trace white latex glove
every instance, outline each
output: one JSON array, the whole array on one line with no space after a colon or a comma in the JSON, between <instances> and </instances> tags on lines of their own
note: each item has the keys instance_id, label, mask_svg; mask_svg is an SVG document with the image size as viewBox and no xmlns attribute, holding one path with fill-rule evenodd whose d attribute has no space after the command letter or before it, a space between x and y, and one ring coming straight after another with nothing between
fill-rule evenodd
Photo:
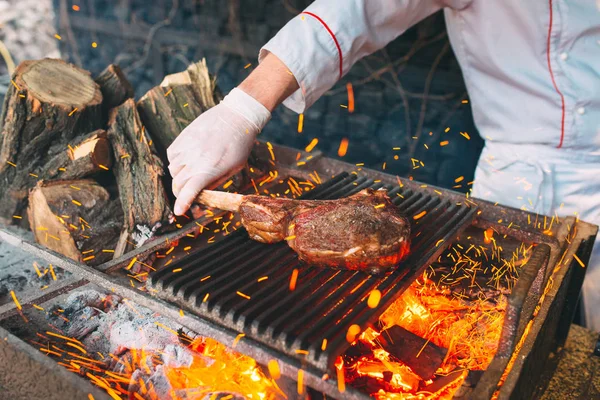
<instances>
[{"instance_id":1,"label":"white latex glove","mask_svg":"<svg viewBox=\"0 0 600 400\"><path fill-rule=\"evenodd\" d=\"M246 162L256 137L271 117L271 113L258 101L238 88L234 88L220 103L202 114L186 127L167 150L167 154L169 162L169 170L173 178L173 192L177 198L174 209L175 215L183 215L189 208L195 198L206 186L224 176L232 174L241 169Z\"/></svg>"}]
</instances>

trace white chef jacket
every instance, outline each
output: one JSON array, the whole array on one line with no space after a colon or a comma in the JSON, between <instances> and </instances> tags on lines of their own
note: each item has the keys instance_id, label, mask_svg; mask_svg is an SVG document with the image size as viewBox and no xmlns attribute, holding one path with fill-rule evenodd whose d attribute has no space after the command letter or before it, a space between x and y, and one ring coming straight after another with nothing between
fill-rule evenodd
<instances>
[{"instance_id":1,"label":"white chef jacket","mask_svg":"<svg viewBox=\"0 0 600 400\"><path fill-rule=\"evenodd\" d=\"M510 206L551 215L576 215L589 222L600 224L600 1L586 0L317 0L293 19L260 50L259 61L269 52L275 54L295 76L301 88L284 101L284 105L301 114L339 80L361 58L383 47L414 24L439 10L444 9L449 38L464 75L476 125L486 144L476 170L473 195ZM588 326L600 331L600 243L596 244L584 285L584 301Z\"/></svg>"}]
</instances>

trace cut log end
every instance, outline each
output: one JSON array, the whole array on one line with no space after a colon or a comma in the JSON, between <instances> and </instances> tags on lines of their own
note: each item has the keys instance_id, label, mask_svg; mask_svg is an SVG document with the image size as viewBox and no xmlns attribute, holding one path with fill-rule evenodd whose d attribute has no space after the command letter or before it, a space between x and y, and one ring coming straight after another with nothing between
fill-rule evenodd
<instances>
[{"instance_id":1,"label":"cut log end","mask_svg":"<svg viewBox=\"0 0 600 400\"><path fill-rule=\"evenodd\" d=\"M30 92L33 97L44 103L50 103L55 105L75 107L82 105L102 103L102 96L98 86L93 80L88 72L57 59L43 59L43 60L23 62L17 69L15 83L19 86L20 82L24 89Z\"/></svg>"},{"instance_id":2,"label":"cut log end","mask_svg":"<svg viewBox=\"0 0 600 400\"><path fill-rule=\"evenodd\" d=\"M111 199L107 191L93 180L75 180L67 181L39 182L29 195L28 220L37 242L76 261L89 263L95 265L109 260L116 248L122 223L122 215L118 201Z\"/></svg>"}]
</instances>

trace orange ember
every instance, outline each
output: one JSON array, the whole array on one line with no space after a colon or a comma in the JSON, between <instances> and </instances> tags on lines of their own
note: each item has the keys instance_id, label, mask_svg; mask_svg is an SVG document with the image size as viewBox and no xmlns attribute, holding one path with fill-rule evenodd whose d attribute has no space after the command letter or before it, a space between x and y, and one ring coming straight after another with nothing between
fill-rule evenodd
<instances>
[{"instance_id":1,"label":"orange ember","mask_svg":"<svg viewBox=\"0 0 600 400\"><path fill-rule=\"evenodd\" d=\"M377 330L370 327L360 334L336 366L343 365L345 383L368 393L378 399L450 399L460 387L470 371L486 369L495 355L501 334L507 302L507 296L518 275L519 268L526 263L531 254L531 248L521 244L506 253L491 239L487 246L477 245L462 246L454 245L438 261L438 268L430 268L401 295L381 316L379 327L382 331L396 325L423 339L424 344L415 358L419 362L418 358L430 344L448 350L437 370L433 379L425 380L406 364L384 349ZM493 268L485 267L481 260L487 260ZM443 380L444 384L437 384L436 380Z\"/></svg>"}]
</instances>

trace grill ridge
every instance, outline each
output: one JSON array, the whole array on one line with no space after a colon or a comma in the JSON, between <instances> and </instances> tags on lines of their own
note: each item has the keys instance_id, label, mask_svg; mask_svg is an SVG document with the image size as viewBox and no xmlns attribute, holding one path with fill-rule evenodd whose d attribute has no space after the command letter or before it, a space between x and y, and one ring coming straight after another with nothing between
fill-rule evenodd
<instances>
[{"instance_id":1,"label":"grill ridge","mask_svg":"<svg viewBox=\"0 0 600 400\"><path fill-rule=\"evenodd\" d=\"M422 191L377 183L366 177L343 173L304 194L301 199L334 199L349 196L365 188L386 188L393 202L411 220L411 253L397 270L385 275L371 276L362 272L321 268L302 264L286 243L264 244L252 241L242 228L202 250L151 274L150 286L157 291L157 296L176 303L187 310L228 328L242 332L274 351L296 360L302 366L310 365L325 373L333 370L333 362L349 345L346 340L346 332L350 325L357 324L363 329L376 320L379 316L442 251L445 245L436 246L441 239L444 245L472 221L477 210L464 204L458 205L447 199ZM366 300L373 289L381 290L382 295L379 307L375 309L368 308ZM289 280L294 268L299 269L295 291L289 291ZM411 218L423 210L428 212L418 220ZM322 339L327 339L328 345L324 352L321 348ZM308 350L309 355L295 354L299 349ZM237 291L250 296L250 301L238 295ZM212 277L202 283L198 280L208 275ZM257 282L261 276L268 276L267 281ZM180 273L171 272L174 268L181 268ZM209 298L203 301L208 292Z\"/></svg>"}]
</instances>

